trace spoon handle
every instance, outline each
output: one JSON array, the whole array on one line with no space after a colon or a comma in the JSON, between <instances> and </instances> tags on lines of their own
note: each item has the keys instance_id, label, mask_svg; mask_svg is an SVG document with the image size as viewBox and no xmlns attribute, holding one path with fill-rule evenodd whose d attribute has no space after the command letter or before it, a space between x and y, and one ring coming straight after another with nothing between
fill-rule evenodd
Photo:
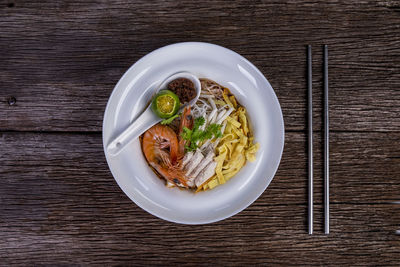
<instances>
[{"instance_id":1,"label":"spoon handle","mask_svg":"<svg viewBox=\"0 0 400 267\"><path fill-rule=\"evenodd\" d=\"M163 120L157 116L151 109L151 105L149 105L147 109L125 130L107 146L107 151L111 156L115 156L119 154L127 145L151 127L161 121ZM184 78L188 79L192 81L195 87L196 91L196 97L189 102L184 105L180 108L179 112L182 112L183 108L188 105L190 106L194 104L200 96L201 88L201 83L199 79L194 75L188 72L178 72L166 78L158 87L157 91L163 88L167 88L168 83L178 78Z\"/></svg>"},{"instance_id":2,"label":"spoon handle","mask_svg":"<svg viewBox=\"0 0 400 267\"><path fill-rule=\"evenodd\" d=\"M133 123L113 140L107 147L107 151L111 156L115 156L119 154L123 149L125 147L131 142L137 138L143 133L151 127L161 121L162 119L157 116L151 109L150 105L135 121L135 123Z\"/></svg>"}]
</instances>

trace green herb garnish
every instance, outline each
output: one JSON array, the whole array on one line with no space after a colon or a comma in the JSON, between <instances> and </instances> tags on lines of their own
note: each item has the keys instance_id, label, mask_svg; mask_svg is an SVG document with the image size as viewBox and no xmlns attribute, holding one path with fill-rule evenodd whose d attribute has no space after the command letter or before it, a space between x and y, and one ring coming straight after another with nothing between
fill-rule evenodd
<instances>
[{"instance_id":1,"label":"green herb garnish","mask_svg":"<svg viewBox=\"0 0 400 267\"><path fill-rule=\"evenodd\" d=\"M208 139L212 139L213 137L217 138L222 137L221 129L222 125L213 123L208 126L205 130L201 130L199 129L203 124L204 126L205 121L204 117L199 117L195 119L193 129L191 130L186 127L183 128L183 133L182 131L181 135L184 140L190 141L190 145L189 146L185 146L186 151L192 151L197 149L198 147L198 143Z\"/></svg>"},{"instance_id":2,"label":"green herb garnish","mask_svg":"<svg viewBox=\"0 0 400 267\"><path fill-rule=\"evenodd\" d=\"M166 125L172 123L172 121L176 118L180 116L180 114L175 114L175 115L167 119L165 119L162 121L161 122L162 125Z\"/></svg>"}]
</instances>

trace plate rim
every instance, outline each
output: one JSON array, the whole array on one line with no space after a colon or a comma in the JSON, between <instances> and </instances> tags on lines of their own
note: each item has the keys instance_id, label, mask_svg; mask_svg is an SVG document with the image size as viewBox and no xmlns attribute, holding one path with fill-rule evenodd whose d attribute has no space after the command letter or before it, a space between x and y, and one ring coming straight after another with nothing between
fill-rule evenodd
<instances>
[{"instance_id":1,"label":"plate rim","mask_svg":"<svg viewBox=\"0 0 400 267\"><path fill-rule=\"evenodd\" d=\"M127 197L139 207L154 216L160 219L179 224L190 225L200 225L209 224L224 220L233 216L243 211L255 202L266 190L274 178L279 168L282 158L285 142L285 127L283 114L281 105L273 87L271 85L268 80L260 70L251 62L246 58L238 53L228 48L208 42L179 42L166 45L158 48L146 54L132 64L123 74L114 87L108 99L106 107L103 114L102 131L102 135L103 151L107 162L108 168L117 184ZM188 45L193 45L210 46L225 50L226 51L243 60L253 68L261 78L265 82L271 87L274 100L278 105L279 109L279 120L281 127L280 137L282 142L279 153L279 159L277 164L272 172L272 177L269 182L266 183L264 188L258 193L251 197L248 202L224 216L217 216L210 220L204 220L195 222L188 220L183 221L181 220L175 220L172 218L157 214L146 207L141 205L125 191L123 187L119 182L114 173L110 165L110 161L107 154L104 132L105 126L105 120L107 112L110 107L111 100L117 89L120 84L131 71L134 68L147 58L151 54L155 53L161 50L167 49L172 46L185 46Z\"/></svg>"}]
</instances>

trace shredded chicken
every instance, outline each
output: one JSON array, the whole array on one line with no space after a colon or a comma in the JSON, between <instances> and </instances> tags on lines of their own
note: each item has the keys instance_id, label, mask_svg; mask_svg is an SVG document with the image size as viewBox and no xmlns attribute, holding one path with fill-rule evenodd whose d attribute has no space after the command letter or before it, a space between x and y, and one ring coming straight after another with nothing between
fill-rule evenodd
<instances>
[{"instance_id":1,"label":"shredded chicken","mask_svg":"<svg viewBox=\"0 0 400 267\"><path fill-rule=\"evenodd\" d=\"M195 185L198 187L208 180L210 178L215 174L215 169L217 165L217 162L213 161L211 161L198 175L195 180Z\"/></svg>"}]
</instances>

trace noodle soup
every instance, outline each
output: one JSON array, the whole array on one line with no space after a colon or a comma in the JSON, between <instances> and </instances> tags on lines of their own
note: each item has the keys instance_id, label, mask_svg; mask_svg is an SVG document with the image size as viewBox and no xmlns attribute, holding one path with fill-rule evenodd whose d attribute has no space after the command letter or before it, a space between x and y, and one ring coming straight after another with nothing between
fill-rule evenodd
<instances>
[{"instance_id":1,"label":"noodle soup","mask_svg":"<svg viewBox=\"0 0 400 267\"><path fill-rule=\"evenodd\" d=\"M176 114L167 118L144 133L141 138L142 150L149 165L157 174L160 178L165 179L167 187L176 187L198 191L210 190L226 182L237 174L247 161L255 161L255 155L259 147L259 143L255 143L245 108L236 99L230 90L209 79L201 79L201 93L197 102L191 107L186 107L181 114ZM193 97L190 84L186 81L178 79L168 84L168 89L179 97L179 101L171 95L169 100L177 102L190 101ZM167 102L163 105L173 105Z\"/></svg>"}]
</instances>

